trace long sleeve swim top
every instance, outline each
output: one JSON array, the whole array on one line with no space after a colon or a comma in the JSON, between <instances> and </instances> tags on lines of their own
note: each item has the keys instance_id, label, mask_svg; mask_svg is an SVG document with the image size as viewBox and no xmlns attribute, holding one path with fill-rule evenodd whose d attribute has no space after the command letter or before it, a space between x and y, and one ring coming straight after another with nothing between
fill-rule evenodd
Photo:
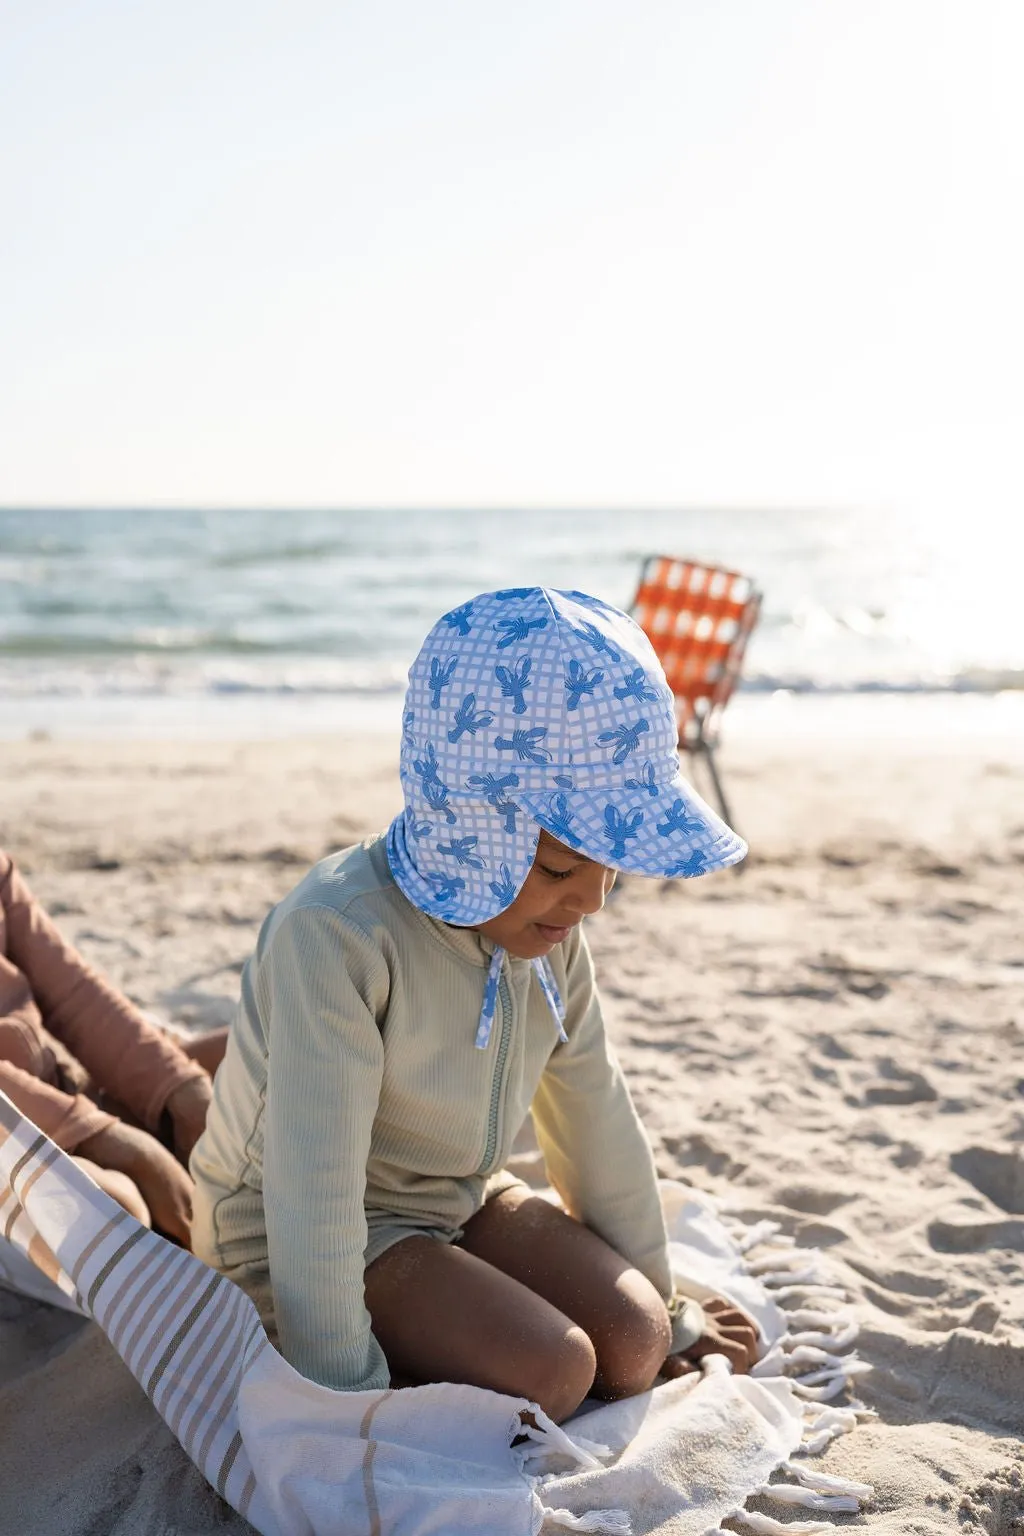
<instances>
[{"instance_id":1,"label":"long sleeve swim top","mask_svg":"<svg viewBox=\"0 0 1024 1536\"><path fill-rule=\"evenodd\" d=\"M446 926L408 903L391 876L382 839L327 857L269 914L243 975L241 1000L206 1126L190 1162L196 1185L192 1246L208 1262L221 1268L262 1261L268 1263L282 1352L303 1374L337 1389L386 1387L389 1375L364 1303L363 1277L369 1221L384 1211L413 1230L461 1228L481 1205L488 1176L501 1169L530 1107L548 1173L568 1209L645 1274L667 1302L672 1291L666 1234L650 1147L606 1035L589 950L580 928L549 956L566 1008L564 1045L530 961L505 956L497 1012L486 1050L476 1049L474 1041L493 944L475 931Z\"/></svg>"}]
</instances>

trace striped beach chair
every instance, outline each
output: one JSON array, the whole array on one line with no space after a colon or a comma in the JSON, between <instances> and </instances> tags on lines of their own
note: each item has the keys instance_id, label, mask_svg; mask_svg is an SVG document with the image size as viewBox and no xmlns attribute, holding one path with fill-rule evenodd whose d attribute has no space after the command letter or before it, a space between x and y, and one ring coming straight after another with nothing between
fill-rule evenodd
<instances>
[{"instance_id":1,"label":"striped beach chair","mask_svg":"<svg viewBox=\"0 0 1024 1536\"><path fill-rule=\"evenodd\" d=\"M661 661L676 700L680 749L705 764L724 820L734 826L715 760L722 715L739 679L746 645L759 618L763 596L749 577L735 571L665 555L652 555L645 560L630 611L650 640Z\"/></svg>"}]
</instances>

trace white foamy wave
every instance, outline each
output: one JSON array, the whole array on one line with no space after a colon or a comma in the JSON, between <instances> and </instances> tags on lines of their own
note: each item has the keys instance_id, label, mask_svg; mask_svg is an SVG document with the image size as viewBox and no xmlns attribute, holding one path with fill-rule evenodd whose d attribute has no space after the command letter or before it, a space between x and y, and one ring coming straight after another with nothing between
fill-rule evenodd
<instances>
[{"instance_id":1,"label":"white foamy wave","mask_svg":"<svg viewBox=\"0 0 1024 1536\"><path fill-rule=\"evenodd\" d=\"M181 697L237 695L285 695L306 696L401 693L406 685L406 668L399 662L318 659L246 665L233 660L168 665L147 656L113 662L26 666L0 664L0 698Z\"/></svg>"},{"instance_id":2,"label":"white foamy wave","mask_svg":"<svg viewBox=\"0 0 1024 1536\"><path fill-rule=\"evenodd\" d=\"M406 686L406 666L398 661L316 658L249 662L227 659L169 663L146 656L108 661L27 665L0 662L0 699L209 698L232 696L315 698L400 695ZM814 674L805 670L753 671L743 676L738 691L754 695L782 693L829 696L860 694L924 694L946 692L987 695L1024 690L1024 669L976 669L955 674L897 672L889 676Z\"/></svg>"}]
</instances>

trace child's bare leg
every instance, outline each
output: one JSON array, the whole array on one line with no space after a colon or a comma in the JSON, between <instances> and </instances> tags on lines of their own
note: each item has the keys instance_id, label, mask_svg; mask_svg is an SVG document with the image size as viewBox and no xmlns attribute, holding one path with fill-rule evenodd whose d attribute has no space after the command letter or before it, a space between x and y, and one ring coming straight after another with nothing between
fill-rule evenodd
<instances>
[{"instance_id":1,"label":"child's bare leg","mask_svg":"<svg viewBox=\"0 0 1024 1536\"><path fill-rule=\"evenodd\" d=\"M548 1201L518 1185L494 1197L467 1223L461 1247L536 1293L582 1328L592 1343L598 1360L592 1393L609 1398L630 1396L649 1389L665 1360L671 1341L671 1327L666 1306L650 1282L594 1233Z\"/></svg>"},{"instance_id":2,"label":"child's bare leg","mask_svg":"<svg viewBox=\"0 0 1024 1536\"><path fill-rule=\"evenodd\" d=\"M595 1370L595 1351L583 1330L553 1305L501 1271L463 1249L426 1237L412 1236L391 1247L365 1271L365 1296L374 1331L394 1376L416 1383L447 1381L467 1383L535 1401L556 1421L566 1418L587 1395Z\"/></svg>"},{"instance_id":3,"label":"child's bare leg","mask_svg":"<svg viewBox=\"0 0 1024 1536\"><path fill-rule=\"evenodd\" d=\"M141 1223L148 1227L152 1226L151 1213L138 1187L129 1176L117 1170L103 1168L86 1157L74 1156L73 1160L110 1196Z\"/></svg>"}]
</instances>

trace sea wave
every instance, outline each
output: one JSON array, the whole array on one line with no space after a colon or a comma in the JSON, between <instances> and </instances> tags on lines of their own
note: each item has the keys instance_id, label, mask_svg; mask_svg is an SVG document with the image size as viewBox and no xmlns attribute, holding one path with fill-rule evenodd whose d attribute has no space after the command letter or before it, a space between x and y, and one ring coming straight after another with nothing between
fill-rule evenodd
<instances>
[{"instance_id":1,"label":"sea wave","mask_svg":"<svg viewBox=\"0 0 1024 1536\"><path fill-rule=\"evenodd\" d=\"M87 665L20 665L0 662L0 699L36 698L165 697L211 697L233 695L310 697L394 695L405 691L406 664L396 661L311 658L265 663L212 660L201 664L177 665L142 654L127 662L93 662ZM1024 691L1024 669L971 669L945 677L936 675L814 677L793 671L753 671L738 684L741 693L833 696L881 694L973 694L986 696Z\"/></svg>"}]
</instances>

